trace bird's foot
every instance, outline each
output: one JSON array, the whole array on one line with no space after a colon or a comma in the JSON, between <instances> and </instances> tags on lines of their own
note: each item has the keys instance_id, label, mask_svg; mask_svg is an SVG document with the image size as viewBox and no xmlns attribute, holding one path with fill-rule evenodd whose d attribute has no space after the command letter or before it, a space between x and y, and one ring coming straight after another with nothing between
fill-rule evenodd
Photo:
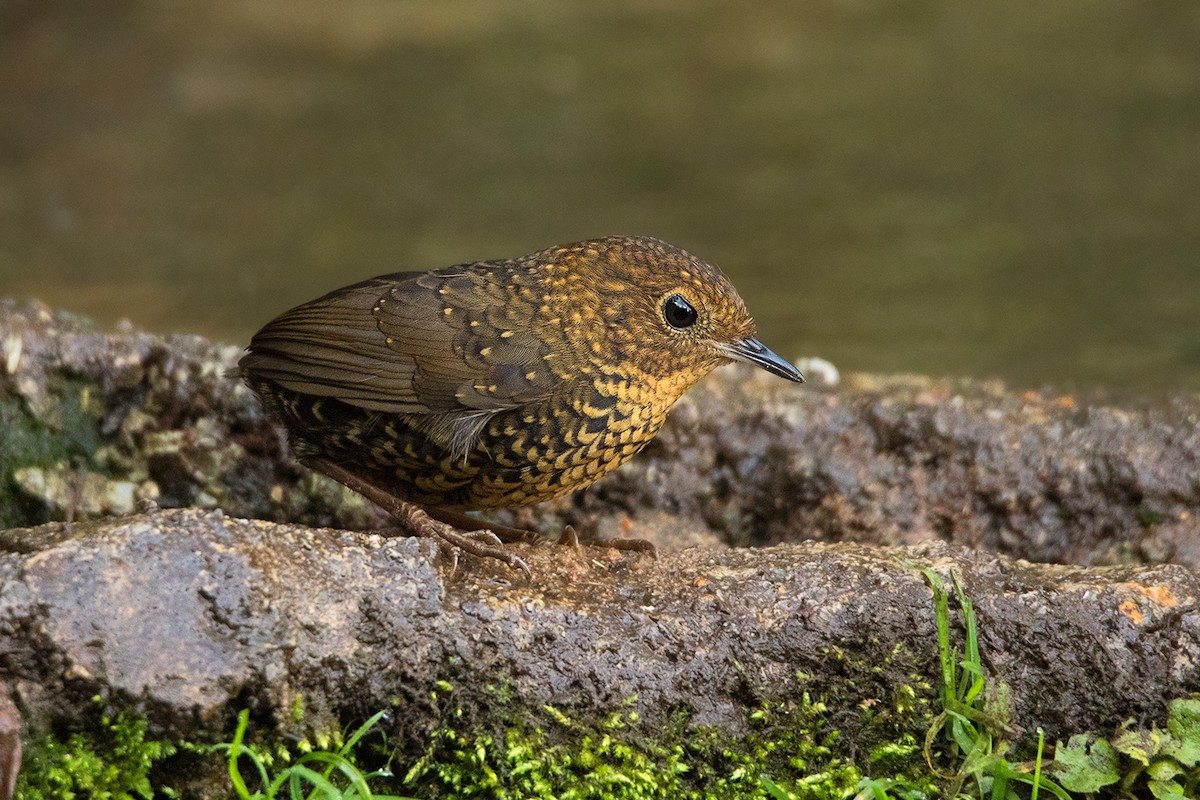
<instances>
[{"instance_id":1,"label":"bird's foot","mask_svg":"<svg viewBox=\"0 0 1200 800\"><path fill-rule=\"evenodd\" d=\"M506 526L491 522L484 521L455 510L439 507L431 507L425 510L432 518L462 531L489 531L502 543L521 543L536 544L542 540L542 535L538 531Z\"/></svg>"},{"instance_id":2,"label":"bird's foot","mask_svg":"<svg viewBox=\"0 0 1200 800\"><path fill-rule=\"evenodd\" d=\"M532 578L532 572L525 561L505 547L505 543L491 530L460 531L449 525L431 519L420 510L413 507L417 512L425 516L428 524L433 530L432 534L419 533L418 535L431 535L436 537L442 542L450 546L451 558L451 575L456 571L459 550L476 556L494 558L504 562L510 566L521 569L528 577Z\"/></svg>"},{"instance_id":3,"label":"bird's foot","mask_svg":"<svg viewBox=\"0 0 1200 800\"><path fill-rule=\"evenodd\" d=\"M506 540L502 534L481 523L474 529L464 531L449 523L436 518L419 507L401 499L332 462L314 459L308 465L320 471L371 501L396 518L402 528L411 535L434 539L449 547L451 554L451 574L456 570L459 550L480 557L494 558L523 571L529 578L533 575L525 561L505 547ZM517 529L502 529L506 532Z\"/></svg>"},{"instance_id":4,"label":"bird's foot","mask_svg":"<svg viewBox=\"0 0 1200 800\"><path fill-rule=\"evenodd\" d=\"M654 558L658 557L657 548L651 541L640 539L598 539L585 544L589 546L624 551L648 553ZM562 545L580 549L583 545L580 541L577 533L572 525L568 524L564 528L562 533L556 543Z\"/></svg>"}]
</instances>

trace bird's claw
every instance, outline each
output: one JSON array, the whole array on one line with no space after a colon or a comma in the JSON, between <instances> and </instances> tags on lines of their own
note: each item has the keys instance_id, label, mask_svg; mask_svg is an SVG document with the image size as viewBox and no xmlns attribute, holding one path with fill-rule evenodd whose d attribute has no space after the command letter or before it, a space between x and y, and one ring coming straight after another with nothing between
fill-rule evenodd
<instances>
[{"instance_id":1,"label":"bird's claw","mask_svg":"<svg viewBox=\"0 0 1200 800\"><path fill-rule=\"evenodd\" d=\"M556 542L557 545L568 546L578 550L581 546L577 533L572 525L566 524L560 536Z\"/></svg>"},{"instance_id":2,"label":"bird's claw","mask_svg":"<svg viewBox=\"0 0 1200 800\"><path fill-rule=\"evenodd\" d=\"M453 576L458 560L458 550L480 557L497 559L512 567L521 569L529 579L533 573L524 560L509 550L495 533L485 530L462 532L440 522L437 534L440 540L450 546L454 552L451 572Z\"/></svg>"}]
</instances>

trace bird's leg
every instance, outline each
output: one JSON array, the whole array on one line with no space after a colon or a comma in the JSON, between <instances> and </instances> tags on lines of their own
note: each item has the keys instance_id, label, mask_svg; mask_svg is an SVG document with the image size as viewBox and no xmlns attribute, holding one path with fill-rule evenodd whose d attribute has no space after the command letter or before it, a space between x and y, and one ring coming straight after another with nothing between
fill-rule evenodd
<instances>
[{"instance_id":1,"label":"bird's leg","mask_svg":"<svg viewBox=\"0 0 1200 800\"><path fill-rule=\"evenodd\" d=\"M341 483L377 505L397 519L408 532L418 536L437 539L473 555L494 558L521 569L531 578L532 574L525 561L503 547L503 540L491 531L476 531L472 533L463 533L449 524L436 519L419 507L403 500L332 462L324 459L315 458L306 460L307 465Z\"/></svg>"},{"instance_id":2,"label":"bird's leg","mask_svg":"<svg viewBox=\"0 0 1200 800\"><path fill-rule=\"evenodd\" d=\"M488 531L494 534L502 543L537 543L543 537L537 531L505 526L480 520L463 513L442 507L429 507L424 510L434 519L464 531Z\"/></svg>"}]
</instances>

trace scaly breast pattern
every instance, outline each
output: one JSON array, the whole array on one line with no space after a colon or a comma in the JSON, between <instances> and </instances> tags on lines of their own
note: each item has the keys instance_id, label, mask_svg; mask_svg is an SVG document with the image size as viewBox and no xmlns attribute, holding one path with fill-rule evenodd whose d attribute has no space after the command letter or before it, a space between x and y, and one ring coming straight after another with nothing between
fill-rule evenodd
<instances>
[{"instance_id":1,"label":"scaly breast pattern","mask_svg":"<svg viewBox=\"0 0 1200 800\"><path fill-rule=\"evenodd\" d=\"M677 398L695 379L680 378L668 385L650 383L607 374L573 392L565 392L546 401L498 413L481 430L476 446L464 457L456 458L432 443L410 415L368 412L332 399L319 399L279 392L281 416L289 430L293 448L302 462L309 454L336 461L399 497L420 504L470 509L532 504L586 487L639 452L658 431Z\"/></svg>"}]
</instances>

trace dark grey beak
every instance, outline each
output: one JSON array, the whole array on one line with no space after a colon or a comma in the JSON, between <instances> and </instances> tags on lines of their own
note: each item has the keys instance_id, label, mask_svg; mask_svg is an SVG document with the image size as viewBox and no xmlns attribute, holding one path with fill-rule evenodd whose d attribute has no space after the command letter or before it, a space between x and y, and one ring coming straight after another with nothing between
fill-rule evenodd
<instances>
[{"instance_id":1,"label":"dark grey beak","mask_svg":"<svg viewBox=\"0 0 1200 800\"><path fill-rule=\"evenodd\" d=\"M719 349L729 358L738 361L749 363L759 367L773 374L798 383L806 382L803 375L789 362L772 351L756 339L751 337L732 343L727 344L723 343L718 345Z\"/></svg>"}]
</instances>

